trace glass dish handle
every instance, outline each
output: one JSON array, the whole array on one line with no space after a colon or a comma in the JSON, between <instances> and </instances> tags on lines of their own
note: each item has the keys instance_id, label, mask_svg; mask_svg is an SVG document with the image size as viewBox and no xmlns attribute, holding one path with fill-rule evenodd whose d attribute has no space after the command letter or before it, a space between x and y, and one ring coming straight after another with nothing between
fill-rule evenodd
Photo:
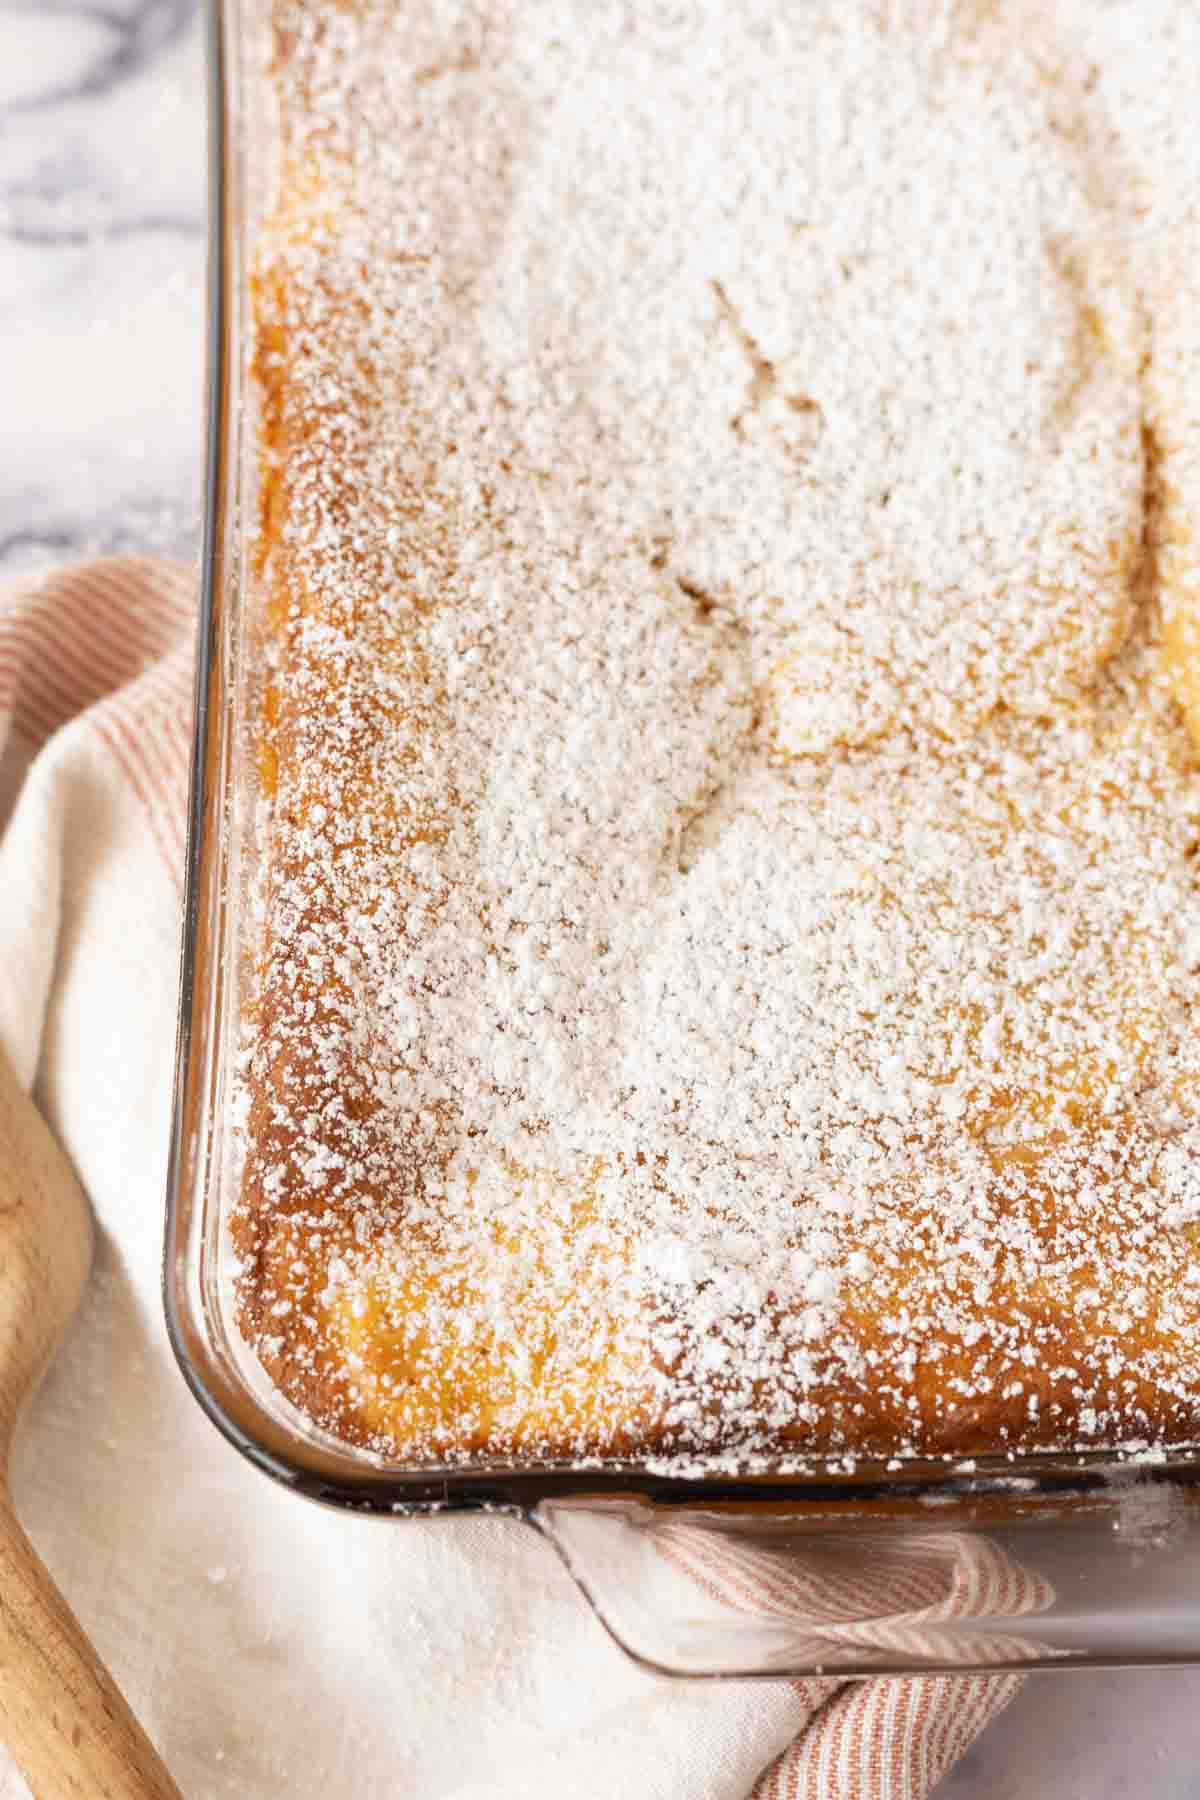
<instances>
[{"instance_id":1,"label":"glass dish handle","mask_svg":"<svg viewBox=\"0 0 1200 1800\"><path fill-rule=\"evenodd\" d=\"M1070 1509L990 1504L977 1525L944 1527L928 1509L903 1518L824 1516L782 1503L721 1506L657 1505L644 1499L587 1497L543 1500L528 1516L553 1545L614 1640L639 1663L674 1676L850 1675L1069 1666L1095 1647L1098 1623L1106 1627L1111 1663L1194 1660L1200 1645L1200 1513L1189 1491L1135 1477L1087 1498L1082 1518L1077 1497Z\"/></svg>"}]
</instances>

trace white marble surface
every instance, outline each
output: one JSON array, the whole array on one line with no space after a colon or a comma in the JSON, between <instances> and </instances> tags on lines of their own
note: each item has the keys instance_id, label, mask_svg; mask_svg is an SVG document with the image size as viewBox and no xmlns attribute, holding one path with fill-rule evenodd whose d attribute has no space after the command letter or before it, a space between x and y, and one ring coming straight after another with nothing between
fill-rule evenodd
<instances>
[{"instance_id":1,"label":"white marble surface","mask_svg":"<svg viewBox=\"0 0 1200 1800\"><path fill-rule=\"evenodd\" d=\"M151 548L191 554L198 518L204 222L204 88L197 0L108 0L95 4L20 0L0 6L0 324L4 346L0 384L0 580L28 565L102 549Z\"/></svg>"},{"instance_id":2,"label":"white marble surface","mask_svg":"<svg viewBox=\"0 0 1200 1800\"><path fill-rule=\"evenodd\" d=\"M198 0L0 0L0 580L51 562L99 550L142 549L193 554L197 538L202 410L204 82ZM1193 1800L1200 1795L1200 1673L1149 1671L1038 1676L939 1789L940 1800ZM229 1454L213 1436L213 1456Z\"/></svg>"}]
</instances>

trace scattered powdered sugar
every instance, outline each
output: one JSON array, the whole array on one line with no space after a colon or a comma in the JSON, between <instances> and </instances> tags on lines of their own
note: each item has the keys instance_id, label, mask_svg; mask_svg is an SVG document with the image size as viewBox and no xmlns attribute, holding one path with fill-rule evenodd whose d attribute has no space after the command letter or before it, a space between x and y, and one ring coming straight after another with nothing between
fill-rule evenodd
<instances>
[{"instance_id":1,"label":"scattered powdered sugar","mask_svg":"<svg viewBox=\"0 0 1200 1800\"><path fill-rule=\"evenodd\" d=\"M1137 175L1087 46L1101 27L1068 9L1021 32L988 5L553 4L444 0L400 21L389 4L322 10L275 6L282 179L258 248L258 380L264 396L264 587L275 640L264 725L273 795L257 988L248 1020L241 1289L248 1331L277 1381L342 1435L400 1454L947 1450L1194 1435L1200 1320L1194 989L1200 926L1194 867L1200 797L1163 652L1160 603L1181 617L1177 510L1188 449L1160 319L1152 167Z\"/></svg>"}]
</instances>

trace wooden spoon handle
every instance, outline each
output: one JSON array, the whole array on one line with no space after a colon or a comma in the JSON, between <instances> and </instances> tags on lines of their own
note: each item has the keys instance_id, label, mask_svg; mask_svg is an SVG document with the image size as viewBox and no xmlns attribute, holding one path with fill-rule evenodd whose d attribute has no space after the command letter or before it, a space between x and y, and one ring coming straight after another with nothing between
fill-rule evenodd
<instances>
[{"instance_id":1,"label":"wooden spoon handle","mask_svg":"<svg viewBox=\"0 0 1200 1800\"><path fill-rule=\"evenodd\" d=\"M0 1493L0 1733L39 1800L181 1800L180 1793L87 1637L59 1593L15 1517L6 1493Z\"/></svg>"}]
</instances>

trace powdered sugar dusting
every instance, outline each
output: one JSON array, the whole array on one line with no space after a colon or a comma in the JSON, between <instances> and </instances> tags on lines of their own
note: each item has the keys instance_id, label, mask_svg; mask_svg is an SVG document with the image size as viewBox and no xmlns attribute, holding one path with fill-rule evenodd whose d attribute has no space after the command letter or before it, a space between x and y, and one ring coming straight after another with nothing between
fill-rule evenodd
<instances>
[{"instance_id":1,"label":"powdered sugar dusting","mask_svg":"<svg viewBox=\"0 0 1200 1800\"><path fill-rule=\"evenodd\" d=\"M284 118L281 184L259 246L257 371L264 413L264 610L275 638L261 730L273 802L257 990L249 1019L241 1290L247 1330L275 1379L323 1424L388 1454L747 1456L787 1451L961 1451L1194 1436L1200 1299L1193 1259L1198 1049L1189 1023L1200 937L1193 859L1200 799L1160 616L1182 612L1162 544L1178 507L1149 212L1087 53L1088 20L1017 33L987 6L716 6L433 4L412 20L374 3L323 11L279 0L274 77Z\"/></svg>"}]
</instances>

